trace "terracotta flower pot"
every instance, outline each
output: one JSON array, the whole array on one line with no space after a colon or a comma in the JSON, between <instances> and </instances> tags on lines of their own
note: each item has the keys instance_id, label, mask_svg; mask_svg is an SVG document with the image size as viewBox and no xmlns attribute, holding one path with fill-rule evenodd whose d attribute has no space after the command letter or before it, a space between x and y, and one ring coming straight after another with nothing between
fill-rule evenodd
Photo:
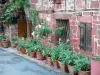
<instances>
[{"instance_id":1,"label":"terracotta flower pot","mask_svg":"<svg viewBox=\"0 0 100 75\"><path fill-rule=\"evenodd\" d=\"M62 65L60 61L59 62L60 70L63 72L70 72L68 70L68 66L66 65Z\"/></svg>"},{"instance_id":2,"label":"terracotta flower pot","mask_svg":"<svg viewBox=\"0 0 100 75\"><path fill-rule=\"evenodd\" d=\"M57 4L61 4L61 0L55 0L53 1Z\"/></svg>"},{"instance_id":3,"label":"terracotta flower pot","mask_svg":"<svg viewBox=\"0 0 100 75\"><path fill-rule=\"evenodd\" d=\"M57 60L53 62L54 69L55 68L57 68L55 69L60 68L59 63L59 61Z\"/></svg>"},{"instance_id":4,"label":"terracotta flower pot","mask_svg":"<svg viewBox=\"0 0 100 75\"><path fill-rule=\"evenodd\" d=\"M98 61L92 60L91 63L91 75L100 75L100 61Z\"/></svg>"},{"instance_id":5,"label":"terracotta flower pot","mask_svg":"<svg viewBox=\"0 0 100 75\"><path fill-rule=\"evenodd\" d=\"M80 71L79 70L78 75L91 75L90 72L91 71Z\"/></svg>"},{"instance_id":6,"label":"terracotta flower pot","mask_svg":"<svg viewBox=\"0 0 100 75\"><path fill-rule=\"evenodd\" d=\"M8 41L2 41L1 44L2 47L7 48L9 44L8 45Z\"/></svg>"},{"instance_id":7,"label":"terracotta flower pot","mask_svg":"<svg viewBox=\"0 0 100 75\"><path fill-rule=\"evenodd\" d=\"M48 64L48 65L52 66L53 64L53 62L52 62L50 57L46 56L46 60Z\"/></svg>"},{"instance_id":8,"label":"terracotta flower pot","mask_svg":"<svg viewBox=\"0 0 100 75\"><path fill-rule=\"evenodd\" d=\"M12 49L13 48L16 48L18 46L15 44L11 44Z\"/></svg>"},{"instance_id":9,"label":"terracotta flower pot","mask_svg":"<svg viewBox=\"0 0 100 75\"><path fill-rule=\"evenodd\" d=\"M43 60L44 58L44 57L41 52L36 52L36 58L39 60Z\"/></svg>"},{"instance_id":10,"label":"terracotta flower pot","mask_svg":"<svg viewBox=\"0 0 100 75\"><path fill-rule=\"evenodd\" d=\"M22 54L26 54L26 48L21 48L21 52Z\"/></svg>"},{"instance_id":11,"label":"terracotta flower pot","mask_svg":"<svg viewBox=\"0 0 100 75\"><path fill-rule=\"evenodd\" d=\"M30 52L29 56L35 58L36 56L36 52L34 51L35 52Z\"/></svg>"},{"instance_id":12,"label":"terracotta flower pot","mask_svg":"<svg viewBox=\"0 0 100 75\"><path fill-rule=\"evenodd\" d=\"M73 67L75 66L72 66L68 65L68 69L70 74L73 75L74 75L74 72Z\"/></svg>"}]
</instances>

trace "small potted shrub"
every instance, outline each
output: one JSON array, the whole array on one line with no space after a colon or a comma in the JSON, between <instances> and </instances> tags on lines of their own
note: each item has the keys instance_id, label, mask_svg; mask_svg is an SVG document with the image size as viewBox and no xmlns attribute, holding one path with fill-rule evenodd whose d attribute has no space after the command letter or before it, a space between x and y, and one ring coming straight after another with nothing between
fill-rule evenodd
<instances>
[{"instance_id":1,"label":"small potted shrub","mask_svg":"<svg viewBox=\"0 0 100 75\"><path fill-rule=\"evenodd\" d=\"M59 54L59 58L60 62L59 60L60 68L60 70L63 72L68 72L68 68L67 63L68 63L67 58L68 60L71 55L72 55L72 51L62 50L61 50Z\"/></svg>"},{"instance_id":2,"label":"small potted shrub","mask_svg":"<svg viewBox=\"0 0 100 75\"><path fill-rule=\"evenodd\" d=\"M57 47L58 46L55 46L51 48L51 59L53 62L54 68L59 68L59 59L58 61L59 55L59 51Z\"/></svg>"},{"instance_id":3,"label":"small potted shrub","mask_svg":"<svg viewBox=\"0 0 100 75\"><path fill-rule=\"evenodd\" d=\"M8 40L7 40L5 35L4 34L0 36L0 40L1 44L2 47L7 48L9 45Z\"/></svg>"},{"instance_id":4,"label":"small potted shrub","mask_svg":"<svg viewBox=\"0 0 100 75\"><path fill-rule=\"evenodd\" d=\"M74 71L77 73L78 71L78 75L90 75L90 61L87 56L78 56L78 57L75 61Z\"/></svg>"},{"instance_id":5,"label":"small potted shrub","mask_svg":"<svg viewBox=\"0 0 100 75\"><path fill-rule=\"evenodd\" d=\"M18 37L13 37L15 38L12 38L11 42L11 46L12 48L16 48L16 47L18 44Z\"/></svg>"},{"instance_id":6,"label":"small potted shrub","mask_svg":"<svg viewBox=\"0 0 100 75\"><path fill-rule=\"evenodd\" d=\"M94 56L91 62L91 75L100 75L100 55L95 55L97 56Z\"/></svg>"},{"instance_id":7,"label":"small potted shrub","mask_svg":"<svg viewBox=\"0 0 100 75\"><path fill-rule=\"evenodd\" d=\"M35 45L30 41L26 43L26 47L28 55L31 57L36 57Z\"/></svg>"},{"instance_id":8,"label":"small potted shrub","mask_svg":"<svg viewBox=\"0 0 100 75\"><path fill-rule=\"evenodd\" d=\"M52 66L53 64L52 60L51 59L51 48L49 47L44 47L47 48L43 50L42 53L46 58L46 60L48 64L48 65Z\"/></svg>"},{"instance_id":9,"label":"small potted shrub","mask_svg":"<svg viewBox=\"0 0 100 75\"><path fill-rule=\"evenodd\" d=\"M26 54L26 42L22 40L21 39L18 43L18 50L21 51L22 54Z\"/></svg>"},{"instance_id":10,"label":"small potted shrub","mask_svg":"<svg viewBox=\"0 0 100 75\"><path fill-rule=\"evenodd\" d=\"M43 60L44 58L43 54L42 53L42 52L44 48L43 44L39 43L41 44L39 44L35 46L36 48L35 47L36 51L36 58L39 60Z\"/></svg>"}]
</instances>

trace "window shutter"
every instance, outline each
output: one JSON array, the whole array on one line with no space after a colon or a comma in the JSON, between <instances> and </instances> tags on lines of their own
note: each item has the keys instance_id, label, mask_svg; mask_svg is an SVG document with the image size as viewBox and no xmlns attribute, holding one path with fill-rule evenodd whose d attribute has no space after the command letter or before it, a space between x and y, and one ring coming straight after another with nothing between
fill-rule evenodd
<instances>
[{"instance_id":1,"label":"window shutter","mask_svg":"<svg viewBox=\"0 0 100 75\"><path fill-rule=\"evenodd\" d=\"M88 23L87 25L86 23L86 38L85 42L86 46L85 45L86 50L91 50L91 37L92 25Z\"/></svg>"},{"instance_id":2,"label":"window shutter","mask_svg":"<svg viewBox=\"0 0 100 75\"><path fill-rule=\"evenodd\" d=\"M80 26L80 48L84 50L91 50L91 35L92 25L88 23L80 23L79 28Z\"/></svg>"}]
</instances>

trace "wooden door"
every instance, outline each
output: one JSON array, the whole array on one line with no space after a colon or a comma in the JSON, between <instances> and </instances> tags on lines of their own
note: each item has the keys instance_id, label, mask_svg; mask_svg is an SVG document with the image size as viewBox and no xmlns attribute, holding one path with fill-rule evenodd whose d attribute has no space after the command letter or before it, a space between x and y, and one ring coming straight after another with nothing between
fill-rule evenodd
<instances>
[{"instance_id":1,"label":"wooden door","mask_svg":"<svg viewBox=\"0 0 100 75\"><path fill-rule=\"evenodd\" d=\"M27 25L26 20L19 20L18 27L18 36L21 37L25 37L26 39L27 35Z\"/></svg>"}]
</instances>

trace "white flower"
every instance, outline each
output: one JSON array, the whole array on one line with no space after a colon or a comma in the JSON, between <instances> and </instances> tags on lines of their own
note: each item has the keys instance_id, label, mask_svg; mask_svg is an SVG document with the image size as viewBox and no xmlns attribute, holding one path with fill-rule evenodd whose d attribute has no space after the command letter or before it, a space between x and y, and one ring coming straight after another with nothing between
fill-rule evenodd
<instances>
[{"instance_id":1,"label":"white flower","mask_svg":"<svg viewBox=\"0 0 100 75\"><path fill-rule=\"evenodd\" d=\"M32 32L31 35L34 36L34 32Z\"/></svg>"}]
</instances>

